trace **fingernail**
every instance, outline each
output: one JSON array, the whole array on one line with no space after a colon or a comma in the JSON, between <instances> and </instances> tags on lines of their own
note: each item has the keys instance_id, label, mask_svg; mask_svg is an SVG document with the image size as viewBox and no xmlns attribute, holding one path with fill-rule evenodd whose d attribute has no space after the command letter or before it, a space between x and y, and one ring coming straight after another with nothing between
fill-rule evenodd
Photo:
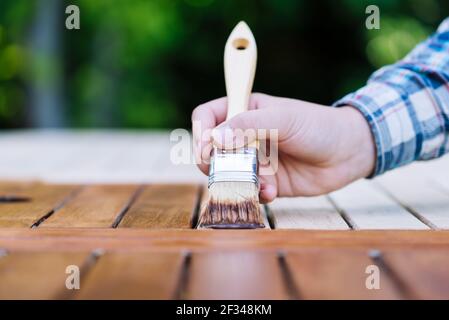
<instances>
[{"instance_id":1,"label":"fingernail","mask_svg":"<svg viewBox=\"0 0 449 320\"><path fill-rule=\"evenodd\" d=\"M225 146L227 143L227 141L232 141L232 136L233 136L231 127L228 125L224 125L216 127L212 131L212 137L215 143L216 143L220 146Z\"/></svg>"}]
</instances>

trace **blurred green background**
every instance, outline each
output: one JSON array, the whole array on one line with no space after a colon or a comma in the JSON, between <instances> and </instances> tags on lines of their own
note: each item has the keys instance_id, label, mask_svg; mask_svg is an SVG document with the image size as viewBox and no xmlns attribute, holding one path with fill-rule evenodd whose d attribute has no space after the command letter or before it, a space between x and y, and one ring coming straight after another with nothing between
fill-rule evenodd
<instances>
[{"instance_id":1,"label":"blurred green background","mask_svg":"<svg viewBox=\"0 0 449 320\"><path fill-rule=\"evenodd\" d=\"M249 0L241 1L207 0L0 0L0 128L55 127L173 128L190 126L190 113L195 106L210 99L225 95L222 60L225 41L235 24L241 20L246 20L255 35L258 45L258 63L254 91L328 104L363 85L371 72L402 57L416 44L430 34L449 13L449 0L385 0L381 1L343 0ZM381 15L381 30L367 30L365 26L365 7L370 4L379 5ZM65 7L74 3L80 7L81 30L66 30L65 25Z\"/></svg>"}]
</instances>

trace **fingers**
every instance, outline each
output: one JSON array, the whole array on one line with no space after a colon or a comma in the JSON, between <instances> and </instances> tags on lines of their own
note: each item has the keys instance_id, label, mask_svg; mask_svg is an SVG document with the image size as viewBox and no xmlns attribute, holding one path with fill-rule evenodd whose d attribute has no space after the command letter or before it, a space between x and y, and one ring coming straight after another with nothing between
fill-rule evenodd
<instances>
[{"instance_id":1,"label":"fingers","mask_svg":"<svg viewBox=\"0 0 449 320\"><path fill-rule=\"evenodd\" d=\"M210 156L212 149L212 140L211 133L213 128L225 121L227 114L227 100L226 96L221 98L210 101L195 108L192 114L192 130L194 142L194 153L197 164L201 171L207 174L208 172ZM267 99L268 95L255 93L251 95L249 103L248 109L252 110L268 104L262 103Z\"/></svg>"},{"instance_id":2,"label":"fingers","mask_svg":"<svg viewBox=\"0 0 449 320\"><path fill-rule=\"evenodd\" d=\"M271 202L275 199L277 195L277 191L275 186L268 184L261 184L261 186L259 196L260 203L265 204Z\"/></svg>"},{"instance_id":3,"label":"fingers","mask_svg":"<svg viewBox=\"0 0 449 320\"><path fill-rule=\"evenodd\" d=\"M203 135L202 133L208 129L212 129L217 125L225 120L226 116L227 107L226 102L227 99L224 97L206 103L198 106L194 110L192 114L193 136L196 141L206 140L206 137L202 137Z\"/></svg>"},{"instance_id":4,"label":"fingers","mask_svg":"<svg viewBox=\"0 0 449 320\"><path fill-rule=\"evenodd\" d=\"M277 129L279 126L278 112L274 109L269 107L285 104L285 99L271 96L259 93L251 94L248 109L250 110L241 114L226 122L227 104L227 100L225 97L210 101L195 108L192 114L192 127L194 142L194 151L195 159L201 171L207 174L208 170L211 152L213 148L212 141L219 147L228 149L239 148L257 139L267 139L267 133L257 129ZM212 130L218 126L217 132ZM242 131L238 131L234 129L242 129Z\"/></svg>"},{"instance_id":5,"label":"fingers","mask_svg":"<svg viewBox=\"0 0 449 320\"><path fill-rule=\"evenodd\" d=\"M212 135L214 142L219 148L230 149L240 148L256 140L277 139L284 139L288 134L292 119L289 115L288 109L281 114L276 108L268 108L252 110L239 114L219 126L212 131Z\"/></svg>"},{"instance_id":6,"label":"fingers","mask_svg":"<svg viewBox=\"0 0 449 320\"><path fill-rule=\"evenodd\" d=\"M209 171L209 165L210 155L213 147L211 142L212 140L212 129L225 121L227 109L226 98L220 98L199 106L192 112L192 127L195 146L194 147L195 155L199 169L207 175ZM261 203L267 203L273 201L277 195L277 188L274 179L261 177L259 198ZM271 105L275 105L275 98L264 94L253 94L250 99L249 106L249 110L263 109L267 108ZM238 122L231 122L237 127L246 127ZM253 123L250 122L245 125L249 126Z\"/></svg>"},{"instance_id":7,"label":"fingers","mask_svg":"<svg viewBox=\"0 0 449 320\"><path fill-rule=\"evenodd\" d=\"M217 125L225 120L227 111L226 98L220 98L201 105L195 108L192 114L192 127L194 146L194 153L196 162L203 173L207 174L208 170L208 165L212 148L211 143L211 130Z\"/></svg>"},{"instance_id":8,"label":"fingers","mask_svg":"<svg viewBox=\"0 0 449 320\"><path fill-rule=\"evenodd\" d=\"M265 185L261 185L260 193L259 195L260 203L263 204L269 203L273 201L276 197L277 193L276 187L268 184Z\"/></svg>"}]
</instances>

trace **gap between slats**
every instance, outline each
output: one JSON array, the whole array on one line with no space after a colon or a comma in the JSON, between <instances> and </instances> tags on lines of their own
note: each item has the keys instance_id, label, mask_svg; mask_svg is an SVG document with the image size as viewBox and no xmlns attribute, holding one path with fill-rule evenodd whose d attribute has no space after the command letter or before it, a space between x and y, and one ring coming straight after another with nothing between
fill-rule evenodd
<instances>
[{"instance_id":1,"label":"gap between slats","mask_svg":"<svg viewBox=\"0 0 449 320\"><path fill-rule=\"evenodd\" d=\"M177 292L176 299L187 299L191 300L206 299L299 299L297 290L291 280L292 276L285 262L284 255L280 252L268 250L259 250L254 252L244 251L219 251L193 252L188 255L183 266Z\"/></svg>"},{"instance_id":2,"label":"gap between slats","mask_svg":"<svg viewBox=\"0 0 449 320\"><path fill-rule=\"evenodd\" d=\"M176 292L185 260L187 255L181 251L173 252L163 252L159 251L149 252L134 252L106 252L97 260L95 264L84 277L81 285L81 289L75 292L71 297L73 299L172 299L176 297Z\"/></svg>"},{"instance_id":3,"label":"gap between slats","mask_svg":"<svg viewBox=\"0 0 449 320\"><path fill-rule=\"evenodd\" d=\"M316 230L345 230L352 229L352 224L348 219L335 205L329 196L324 196L306 197L280 198L265 206L268 213L268 218L272 229L293 229Z\"/></svg>"},{"instance_id":4,"label":"gap between slats","mask_svg":"<svg viewBox=\"0 0 449 320\"><path fill-rule=\"evenodd\" d=\"M263 251L249 253L244 251L230 252L206 252L200 253L192 252L184 266L176 297L178 299L268 299L408 299L414 297L409 289L411 287L397 275L397 270L391 267L388 261L384 261L382 253L378 250L361 251L356 249L346 250L320 249L315 252L322 260L313 260L314 249L286 251ZM267 262L249 265L244 263L252 260L244 258L248 253L252 256L259 255L265 259L271 254L271 259L275 259L275 269L263 271L264 276L254 276L254 272L260 271L261 266L267 267ZM371 275L366 273L366 267L373 265L379 267L381 290L365 288L366 278ZM349 265L358 262L351 257L359 257L364 259L358 275L353 272L348 272L347 268L338 268L339 261L335 261L333 254L340 255L344 252L343 259L349 258L344 263ZM311 260L315 265L309 269L297 269L298 264L292 263L296 253L301 255L300 265ZM304 282L297 276L302 276L303 280L308 278L317 283ZM322 271L317 278L309 272ZM252 272L252 277L244 279L247 271ZM226 260L226 268L218 267L223 265ZM332 279L324 277L327 273ZM355 281L347 277L355 277Z\"/></svg>"},{"instance_id":5,"label":"gap between slats","mask_svg":"<svg viewBox=\"0 0 449 320\"><path fill-rule=\"evenodd\" d=\"M377 183L378 182L373 182L380 191L384 193L394 201L404 208L406 210L413 216L431 229L438 230L439 228L433 223L428 219L410 206L408 205L404 202L399 200L399 198L392 193L381 184Z\"/></svg>"},{"instance_id":6,"label":"gap between slats","mask_svg":"<svg viewBox=\"0 0 449 320\"><path fill-rule=\"evenodd\" d=\"M409 168L404 168L387 174L378 178L374 181L377 187L387 194L393 199L399 203L418 219L433 229L439 230L442 229L449 229L449 217L447 213L449 209L449 195L439 183L422 172L418 172L414 170L409 170Z\"/></svg>"},{"instance_id":7,"label":"gap between slats","mask_svg":"<svg viewBox=\"0 0 449 320\"><path fill-rule=\"evenodd\" d=\"M47 185L34 182L35 183L11 183L7 184L3 183L0 186L3 193L12 193L13 196L16 192L18 197L24 197L29 200L22 202L11 202L0 205L1 215L0 226L8 228L17 227L34 228L38 226L49 217L59 210L79 192L83 186L55 185Z\"/></svg>"},{"instance_id":8,"label":"gap between slats","mask_svg":"<svg viewBox=\"0 0 449 320\"><path fill-rule=\"evenodd\" d=\"M40 218L29 227L31 228L36 228L38 227L44 222L58 211L63 208L66 204L76 197L84 188L86 186L80 186L74 190L70 193L58 204L50 211L45 215Z\"/></svg>"},{"instance_id":9,"label":"gap between slats","mask_svg":"<svg viewBox=\"0 0 449 320\"><path fill-rule=\"evenodd\" d=\"M138 251L132 252L95 250L82 259L80 253L14 252L10 255L0 248L0 272L9 272L9 279L4 277L0 285L0 293L3 298L36 299L50 298L65 299L205 299L253 299L257 298L284 299L425 299L433 298L444 299L449 298L449 278L446 271L447 261L447 249L423 250L387 250L383 252L376 250L308 248L299 250L279 251L263 250L251 251L232 251L158 252ZM81 290L69 290L64 287L67 275L65 271L66 265L74 263L80 265L81 281ZM364 288L368 275L365 269L371 263L380 269L380 290ZM17 273L11 275L7 267Z\"/></svg>"},{"instance_id":10,"label":"gap between slats","mask_svg":"<svg viewBox=\"0 0 449 320\"><path fill-rule=\"evenodd\" d=\"M67 275L67 267L71 265L81 266L89 255L87 252L13 252L7 254L0 258L0 297L3 299L53 299L58 298L63 288L68 291L65 287Z\"/></svg>"},{"instance_id":11,"label":"gap between slats","mask_svg":"<svg viewBox=\"0 0 449 320\"><path fill-rule=\"evenodd\" d=\"M161 184L159 185L150 185L144 188L137 198L123 216L120 222L117 226L119 228L140 228L163 229L191 229L193 223L200 198L198 185L186 184L168 185L170 184Z\"/></svg>"},{"instance_id":12,"label":"gap between slats","mask_svg":"<svg viewBox=\"0 0 449 320\"><path fill-rule=\"evenodd\" d=\"M43 227L47 228L64 227L95 227L116 228L124 226L134 228L150 227L148 224L144 220L152 221L155 219L156 223L151 228L165 228L169 227L174 228L194 228L199 214L202 192L202 187L198 185L168 185L144 185L136 186L136 190L132 192L127 200L122 202L121 209L115 212L114 207L106 208L103 216L99 217L98 214L94 214L95 198L91 206L86 205L88 212L83 213L81 209L83 209L81 201L83 197L88 197L90 188L101 188L102 186L95 185L87 186L81 186L71 193L46 214L33 223L32 228ZM195 188L195 193L191 198L189 195L185 196L185 203L180 202L179 204L172 205L173 199L157 198L158 190L164 188L176 190L180 188ZM161 214L157 210L164 210L164 215L159 218L152 217L152 215ZM72 216L71 210L76 210L78 216ZM165 211L172 211L172 215L168 214L165 219ZM185 210L185 206L191 207L190 213ZM179 215L183 216L176 220L174 215ZM132 218L126 216L131 211ZM143 218L144 223L140 222L137 219ZM182 208L182 212L178 212L178 208ZM183 223L184 219L189 222ZM151 199L156 199L154 203ZM74 205L74 209L69 209ZM189 217L184 217L188 213ZM162 222L157 219L165 220ZM115 187L112 184L110 188ZM109 188L108 185L103 188ZM125 225L122 223L125 219ZM150 197L149 201L145 200ZM137 209L135 205L137 202ZM107 195L105 201L107 201Z\"/></svg>"},{"instance_id":13,"label":"gap between slats","mask_svg":"<svg viewBox=\"0 0 449 320\"><path fill-rule=\"evenodd\" d=\"M387 263L391 271L402 284L404 288L408 293L408 297L412 299L449 299L449 275L448 271L449 259L449 250L432 248L423 250L418 249L412 250L403 250L391 249L387 250L383 256L383 260Z\"/></svg>"},{"instance_id":14,"label":"gap between slats","mask_svg":"<svg viewBox=\"0 0 449 320\"><path fill-rule=\"evenodd\" d=\"M311 249L302 250L292 250L285 253L285 260L294 286L298 296L302 299L372 299L408 299L412 297L408 285L399 277L394 269L383 258L383 254L378 250L371 250L367 251L339 249ZM373 270L366 267L377 266L379 270L380 288L368 289L366 285L369 276L373 275Z\"/></svg>"},{"instance_id":15,"label":"gap between slats","mask_svg":"<svg viewBox=\"0 0 449 320\"><path fill-rule=\"evenodd\" d=\"M342 189L332 192L329 196L337 208L346 218L356 230L411 230L430 229L428 225L419 220L402 206L383 192L375 187L370 180L359 180Z\"/></svg>"}]
</instances>

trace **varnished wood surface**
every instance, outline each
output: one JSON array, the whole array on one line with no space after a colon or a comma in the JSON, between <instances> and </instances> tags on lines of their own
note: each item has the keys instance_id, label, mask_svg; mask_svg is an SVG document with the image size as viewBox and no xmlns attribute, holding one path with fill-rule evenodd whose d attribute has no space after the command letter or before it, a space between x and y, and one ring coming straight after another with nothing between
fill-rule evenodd
<instances>
[{"instance_id":1,"label":"varnished wood surface","mask_svg":"<svg viewBox=\"0 0 449 320\"><path fill-rule=\"evenodd\" d=\"M7 251L0 258L0 299L39 299L186 299L407 299L411 298L428 299L449 299L449 282L446 271L449 253L449 247L428 249L408 247L375 250L376 256L372 255L373 249L346 247L321 248L314 245L289 249L234 249L210 248L206 250L167 250L163 248L156 250L138 250L108 249L98 255L99 249L93 251ZM81 268L81 281L79 290L68 290L65 286L67 275L66 269L70 264ZM366 286L369 268L374 267L379 269L380 285L374 289Z\"/></svg>"},{"instance_id":2,"label":"varnished wood surface","mask_svg":"<svg viewBox=\"0 0 449 320\"><path fill-rule=\"evenodd\" d=\"M401 293L389 275L384 275L381 279L381 284L379 290L368 289L366 286L366 280L368 276L366 272L367 267L373 265L377 265L369 255L371 250L343 250L339 248L333 248L331 249L314 249L292 252L286 255L287 264L292 275L293 283L299 288L301 288L300 294L302 299L399 299L403 298Z\"/></svg>"},{"instance_id":3,"label":"varnished wood surface","mask_svg":"<svg viewBox=\"0 0 449 320\"><path fill-rule=\"evenodd\" d=\"M138 186L105 185L87 186L83 188L59 210L50 216L38 226L41 227L86 227L88 228L111 227L120 215L127 207L133 196L138 191Z\"/></svg>"},{"instance_id":4,"label":"varnished wood surface","mask_svg":"<svg viewBox=\"0 0 449 320\"><path fill-rule=\"evenodd\" d=\"M232 252L200 252L192 254L190 269L190 273L188 286L183 298L192 299L285 299L289 298L288 293L283 282L282 275L282 271L279 267L278 259L275 251L260 252L256 251L234 251Z\"/></svg>"},{"instance_id":5,"label":"varnished wood surface","mask_svg":"<svg viewBox=\"0 0 449 320\"><path fill-rule=\"evenodd\" d=\"M0 299L55 299L59 298L65 287L65 282L67 277L66 270L68 266L75 265L81 267L89 256L89 252L50 252L21 252L10 254L6 254L0 257Z\"/></svg>"},{"instance_id":6,"label":"varnished wood surface","mask_svg":"<svg viewBox=\"0 0 449 320\"><path fill-rule=\"evenodd\" d=\"M199 199L199 185L170 185L153 185L145 186L134 202L124 216L118 226L122 228L152 228L156 229L165 228L179 228L188 229L192 228L192 220L195 208Z\"/></svg>"},{"instance_id":7,"label":"varnished wood surface","mask_svg":"<svg viewBox=\"0 0 449 320\"><path fill-rule=\"evenodd\" d=\"M449 274L448 270L449 262L449 255L447 250L432 248L433 249L399 250L394 250L385 253L383 259L390 267L401 283L410 294L410 297L414 299L427 299L431 298L438 299L449 299Z\"/></svg>"},{"instance_id":8,"label":"varnished wood surface","mask_svg":"<svg viewBox=\"0 0 449 320\"><path fill-rule=\"evenodd\" d=\"M245 249L274 249L306 247L327 247L372 248L426 248L430 247L449 248L449 231L357 231L291 230L189 230L160 229L156 230L138 229L79 229L75 228L53 229L22 229L9 228L0 230L0 247L13 251L44 250L74 251L81 250L92 250L99 248L114 250L176 250L191 249L199 250L222 249L226 250Z\"/></svg>"},{"instance_id":9,"label":"varnished wood surface","mask_svg":"<svg viewBox=\"0 0 449 320\"><path fill-rule=\"evenodd\" d=\"M315 299L449 299L448 257L449 252L449 157L405 167L372 180L362 180L328 195L309 198L282 198L263 208L267 213L266 228L262 230L194 230L200 206L205 200L205 192L201 193L205 180L193 165L174 165L169 159L172 144L167 133L73 132L22 132L0 135L0 288L0 298L39 299L208 299L218 298ZM65 286L68 265L80 266L81 273L81 289L69 291ZM365 286L368 266L378 267L380 274L380 290L371 290Z\"/></svg>"},{"instance_id":10,"label":"varnished wood surface","mask_svg":"<svg viewBox=\"0 0 449 320\"><path fill-rule=\"evenodd\" d=\"M20 227L29 228L38 224L49 215L53 214L55 210L64 205L66 200L69 199L70 195L77 190L80 186L54 185L44 185L36 183L12 186L11 188L3 187L3 195L24 197L28 200L21 202L4 202L0 204L0 228L11 227Z\"/></svg>"},{"instance_id":11,"label":"varnished wood surface","mask_svg":"<svg viewBox=\"0 0 449 320\"><path fill-rule=\"evenodd\" d=\"M0 149L2 153L0 160L0 181L31 181L35 180L68 185L91 185L120 184L139 186L144 185L157 185L167 182L186 185L206 184L206 177L199 172L194 163L185 163L177 164L171 160L173 148L179 141L170 140L170 132L95 130L91 131L41 130L4 132L0 134ZM319 197L315 199L280 199L281 209L276 203L272 203L272 227L300 229L327 229L334 230L348 228L359 230L370 229L448 229L449 183L449 155L436 160L417 163L387 173L373 180L360 181L326 197L331 201L331 206ZM149 217L147 207L137 215L124 215L124 221L120 220L120 216L113 222L119 227L153 227L157 219L161 227L169 221L175 222L176 218L158 220L153 214ZM8 208L17 211L18 218L0 216L1 227L16 226L26 227L39 221L43 214L47 214L48 206L43 205L38 213L32 212L31 217L17 206ZM69 221L56 215L42 224L42 227L60 227L67 221L73 226L88 225L87 221ZM177 221L178 226L187 226L184 214L182 219ZM85 200L91 195L84 192L80 197ZM90 222L98 228L103 222ZM0 185L0 196L4 194ZM4 192L12 192L11 187ZM103 206L113 206L112 202Z\"/></svg>"},{"instance_id":12,"label":"varnished wood surface","mask_svg":"<svg viewBox=\"0 0 449 320\"><path fill-rule=\"evenodd\" d=\"M83 289L73 294L74 299L171 299L176 298L176 294L177 284L180 278L182 269L182 264L185 258L185 254L178 252L141 252L137 253L127 252L111 252L100 256L96 265L91 267L91 272L87 271L87 275L82 283Z\"/></svg>"}]
</instances>

